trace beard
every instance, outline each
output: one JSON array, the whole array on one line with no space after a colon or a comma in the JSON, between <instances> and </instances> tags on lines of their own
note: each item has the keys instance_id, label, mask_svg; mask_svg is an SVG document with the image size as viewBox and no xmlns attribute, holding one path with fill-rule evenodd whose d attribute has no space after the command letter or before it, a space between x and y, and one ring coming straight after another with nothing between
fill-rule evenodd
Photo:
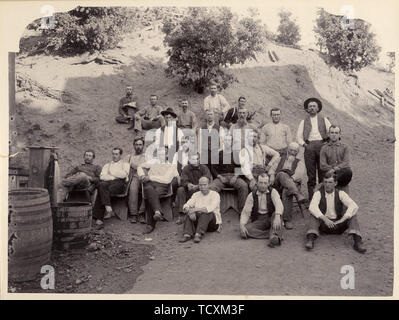
<instances>
[{"instance_id":1,"label":"beard","mask_svg":"<svg viewBox=\"0 0 399 320\"><path fill-rule=\"evenodd\" d=\"M242 118L239 118L237 121L238 126L240 127L244 127L246 123L246 120Z\"/></svg>"}]
</instances>

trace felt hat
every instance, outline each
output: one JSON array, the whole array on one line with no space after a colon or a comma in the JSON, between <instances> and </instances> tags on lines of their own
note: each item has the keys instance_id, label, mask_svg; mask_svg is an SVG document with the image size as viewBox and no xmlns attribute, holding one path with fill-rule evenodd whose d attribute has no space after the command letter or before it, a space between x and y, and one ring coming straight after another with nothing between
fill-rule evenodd
<instances>
[{"instance_id":1,"label":"felt hat","mask_svg":"<svg viewBox=\"0 0 399 320\"><path fill-rule=\"evenodd\" d=\"M308 98L304 103L304 108L306 111L310 102L316 102L318 106L318 114L322 109L322 104L320 100L316 98Z\"/></svg>"},{"instance_id":2,"label":"felt hat","mask_svg":"<svg viewBox=\"0 0 399 320\"><path fill-rule=\"evenodd\" d=\"M177 116L173 109L170 107L167 108L167 109L161 112L161 115L164 116L168 114L172 115L172 117L177 118Z\"/></svg>"}]
</instances>

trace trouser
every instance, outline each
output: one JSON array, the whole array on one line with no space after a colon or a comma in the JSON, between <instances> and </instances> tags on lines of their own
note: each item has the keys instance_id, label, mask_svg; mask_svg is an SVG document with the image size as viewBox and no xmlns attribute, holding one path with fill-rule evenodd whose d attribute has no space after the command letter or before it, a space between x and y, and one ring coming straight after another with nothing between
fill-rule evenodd
<instances>
[{"instance_id":1,"label":"trouser","mask_svg":"<svg viewBox=\"0 0 399 320\"><path fill-rule=\"evenodd\" d=\"M186 188L188 187L178 187L177 191L175 207L175 211L180 214L181 213L183 213L183 207L185 203L189 200L195 191L190 191Z\"/></svg>"},{"instance_id":2,"label":"trouser","mask_svg":"<svg viewBox=\"0 0 399 320\"><path fill-rule=\"evenodd\" d=\"M266 168L265 166L261 165L253 165L252 172L253 177L256 179L258 178L258 176L264 173L267 173Z\"/></svg>"},{"instance_id":3,"label":"trouser","mask_svg":"<svg viewBox=\"0 0 399 320\"><path fill-rule=\"evenodd\" d=\"M98 194L95 202L93 208L93 215L96 219L103 220L104 216L104 210L105 206L111 206L111 201L110 196L113 194L118 194L122 192L125 186L125 179L117 179L109 181L102 181L97 185Z\"/></svg>"},{"instance_id":4,"label":"trouser","mask_svg":"<svg viewBox=\"0 0 399 320\"><path fill-rule=\"evenodd\" d=\"M284 189L282 193L282 201L284 209L282 215L283 221L287 222L292 220L292 215L293 199L293 195L288 195L287 189Z\"/></svg>"},{"instance_id":5,"label":"trouser","mask_svg":"<svg viewBox=\"0 0 399 320\"><path fill-rule=\"evenodd\" d=\"M275 212L271 215L267 214L260 214L256 220L249 222L246 226L247 231L250 238L261 239L268 239L274 236L278 236L281 241L282 237L282 230L276 230L273 226L272 221L273 223L275 216Z\"/></svg>"},{"instance_id":6,"label":"trouser","mask_svg":"<svg viewBox=\"0 0 399 320\"><path fill-rule=\"evenodd\" d=\"M144 189L144 193L149 205L150 213L148 216L148 224L155 227L156 221L152 218L157 210L162 214L162 209L160 201L160 196L168 195L169 191L169 184L165 184L151 181L149 181L143 184ZM177 179L173 177L172 183L171 181L173 193L175 193L178 185L177 183Z\"/></svg>"},{"instance_id":7,"label":"trouser","mask_svg":"<svg viewBox=\"0 0 399 320\"><path fill-rule=\"evenodd\" d=\"M137 176L134 176L132 179L129 190L128 204L129 210L130 215L135 216L140 212L144 212L144 202L141 196L142 187L141 186L141 182Z\"/></svg>"},{"instance_id":8,"label":"trouser","mask_svg":"<svg viewBox=\"0 0 399 320\"><path fill-rule=\"evenodd\" d=\"M304 153L304 157L305 165L307 170L308 182L307 181L309 200L313 198L314 188L316 184L316 175L317 173L319 183L322 182L323 174L322 170L320 168L320 151L323 144L322 139L317 141L311 141L306 145Z\"/></svg>"},{"instance_id":9,"label":"trouser","mask_svg":"<svg viewBox=\"0 0 399 320\"><path fill-rule=\"evenodd\" d=\"M120 115L116 117L115 120L118 123L125 124L129 124L131 122L131 118L128 116L127 116Z\"/></svg>"},{"instance_id":10,"label":"trouser","mask_svg":"<svg viewBox=\"0 0 399 320\"><path fill-rule=\"evenodd\" d=\"M281 189L282 188L287 190L287 195L297 195L300 193L298 187L296 183L289 174L286 173L281 171L276 174L275 181L275 185L277 189Z\"/></svg>"},{"instance_id":11,"label":"trouser","mask_svg":"<svg viewBox=\"0 0 399 320\"><path fill-rule=\"evenodd\" d=\"M288 147L281 149L275 149L280 155L281 158L282 156L287 154L287 149Z\"/></svg>"},{"instance_id":12,"label":"trouser","mask_svg":"<svg viewBox=\"0 0 399 320\"><path fill-rule=\"evenodd\" d=\"M69 190L71 190L75 188L77 189L81 189L88 188L91 184L89 177L86 173L82 172L77 173L62 180L62 185Z\"/></svg>"},{"instance_id":13,"label":"trouser","mask_svg":"<svg viewBox=\"0 0 399 320\"><path fill-rule=\"evenodd\" d=\"M196 212L196 219L197 220L193 221L188 217L186 218L184 223L183 234L186 234L192 236L196 233L203 235L208 231L209 232L213 232L217 231L218 227L216 223L216 218L214 213L213 212L207 213L200 212Z\"/></svg>"},{"instance_id":14,"label":"trouser","mask_svg":"<svg viewBox=\"0 0 399 320\"><path fill-rule=\"evenodd\" d=\"M310 214L309 224L307 234L313 234L319 237L320 233L329 234L342 234L344 231L348 230L349 235L355 234L361 237L360 229L357 217L356 215L352 217L337 225L337 227L333 229L328 228L326 224L321 220ZM332 221L337 221L337 219L331 220Z\"/></svg>"},{"instance_id":15,"label":"trouser","mask_svg":"<svg viewBox=\"0 0 399 320\"><path fill-rule=\"evenodd\" d=\"M160 128L165 122L165 120L160 118L149 120L141 118L135 118L134 123L134 129L138 130L138 131L154 129Z\"/></svg>"},{"instance_id":16,"label":"trouser","mask_svg":"<svg viewBox=\"0 0 399 320\"><path fill-rule=\"evenodd\" d=\"M242 179L238 177L235 184L231 186L230 182L223 184L221 180L217 178L211 183L210 188L210 189L220 193L223 187L232 187L236 190L238 191L238 210L241 215L242 210L244 207L245 203L248 193L248 184ZM223 176L227 178L229 180L235 175L233 174L223 174Z\"/></svg>"}]
</instances>

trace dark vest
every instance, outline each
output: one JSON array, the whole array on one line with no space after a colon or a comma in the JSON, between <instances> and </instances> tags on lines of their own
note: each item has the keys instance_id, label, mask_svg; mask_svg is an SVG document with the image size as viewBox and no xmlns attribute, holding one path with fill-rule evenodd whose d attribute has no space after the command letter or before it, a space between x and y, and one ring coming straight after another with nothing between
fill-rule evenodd
<instances>
[{"instance_id":1,"label":"dark vest","mask_svg":"<svg viewBox=\"0 0 399 320\"><path fill-rule=\"evenodd\" d=\"M290 170L284 169L286 170L283 170L284 164L287 159L287 155L285 153L281 158L279 163L277 167L276 173L281 172L281 171L285 172L291 176L295 173L299 160L300 159L296 158L295 159L293 162Z\"/></svg>"},{"instance_id":2,"label":"dark vest","mask_svg":"<svg viewBox=\"0 0 399 320\"><path fill-rule=\"evenodd\" d=\"M343 208L344 206L342 202L339 197L339 190L335 188L334 193L334 199L335 209L337 216L338 219L342 218L344 212ZM325 215L326 213L327 206L326 199L326 195L325 190L323 185L319 190L321 195L319 206L320 211Z\"/></svg>"},{"instance_id":3,"label":"dark vest","mask_svg":"<svg viewBox=\"0 0 399 320\"><path fill-rule=\"evenodd\" d=\"M253 201L253 206L251 214L251 221L254 221L258 219L259 215L258 211L259 207L258 195L255 193L258 191L254 190L252 191ZM275 206L274 205L271 197L271 193L273 189L274 188L270 187L268 188L269 192L269 193L266 194L266 197L268 214L271 215L273 214L275 210Z\"/></svg>"},{"instance_id":4,"label":"dark vest","mask_svg":"<svg viewBox=\"0 0 399 320\"><path fill-rule=\"evenodd\" d=\"M318 126L318 130L321 136L324 141L327 141L328 137L324 119L324 117L318 114L317 113ZM310 116L309 116L305 118L304 123L303 134L303 138L305 142L308 140L312 127Z\"/></svg>"}]
</instances>

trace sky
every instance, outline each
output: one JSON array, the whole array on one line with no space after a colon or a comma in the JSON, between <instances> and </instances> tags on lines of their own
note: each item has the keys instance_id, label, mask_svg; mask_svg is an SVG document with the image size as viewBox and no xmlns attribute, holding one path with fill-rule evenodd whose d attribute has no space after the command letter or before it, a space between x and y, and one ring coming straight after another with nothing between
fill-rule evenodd
<instances>
[{"instance_id":1,"label":"sky","mask_svg":"<svg viewBox=\"0 0 399 320\"><path fill-rule=\"evenodd\" d=\"M293 13L292 17L296 19L301 31L301 38L300 45L309 46L314 46L315 40L313 29L315 24L317 8L323 7L327 12L338 15L343 15L346 13L348 17L352 11L354 18L359 18L371 23L371 31L375 33L377 42L382 48L382 54L388 51L395 51L399 46L399 1L382 0L378 1L365 1L361 2L352 0L350 5L341 1L332 1L328 2L307 0L309 1L282 1L258 3L251 3L251 6L258 8L262 20L267 26L269 31L276 32L279 22L278 12L283 8ZM247 6L233 6L232 11L239 13L247 13Z\"/></svg>"}]
</instances>

